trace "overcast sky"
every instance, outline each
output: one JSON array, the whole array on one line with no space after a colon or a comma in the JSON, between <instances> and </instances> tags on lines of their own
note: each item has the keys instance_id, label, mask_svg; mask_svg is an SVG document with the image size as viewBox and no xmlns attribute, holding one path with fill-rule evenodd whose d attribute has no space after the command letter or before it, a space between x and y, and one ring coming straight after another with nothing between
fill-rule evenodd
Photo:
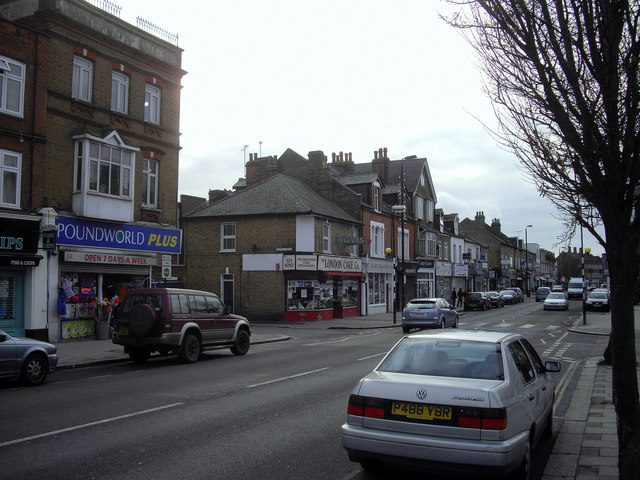
<instances>
[{"instance_id":1,"label":"overcast sky","mask_svg":"<svg viewBox=\"0 0 640 480\"><path fill-rule=\"evenodd\" d=\"M330 160L332 152L351 152L355 163L371 162L375 150L386 146L393 161L411 155L427 158L436 192L438 209L473 219L477 211L483 211L488 224L497 217L506 235L524 238L526 225L528 241L559 254L558 238L563 228L553 204L539 196L531 182L527 180L515 156L499 147L482 125L496 126L490 103L484 95L473 51L460 34L438 18L438 12L446 13L447 4L439 0L184 0L113 0L123 7L121 18L135 24L137 15L179 36L179 46L183 49L182 66L188 73L183 77L179 193L205 197L210 189L230 189L244 174L244 162L250 153L280 156L288 147L306 157L309 151L322 150ZM598 255L604 250L585 232L585 245ZM577 235L571 245L579 247L581 239Z\"/></svg>"}]
</instances>

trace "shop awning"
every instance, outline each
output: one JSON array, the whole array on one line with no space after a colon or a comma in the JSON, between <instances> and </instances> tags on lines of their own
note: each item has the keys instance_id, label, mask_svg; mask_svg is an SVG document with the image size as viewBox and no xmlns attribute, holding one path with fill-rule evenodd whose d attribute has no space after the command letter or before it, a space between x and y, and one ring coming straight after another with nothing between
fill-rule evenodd
<instances>
[{"instance_id":1,"label":"shop awning","mask_svg":"<svg viewBox=\"0 0 640 480\"><path fill-rule=\"evenodd\" d=\"M44 257L41 255L0 255L0 266L34 267L38 266L40 261Z\"/></svg>"}]
</instances>

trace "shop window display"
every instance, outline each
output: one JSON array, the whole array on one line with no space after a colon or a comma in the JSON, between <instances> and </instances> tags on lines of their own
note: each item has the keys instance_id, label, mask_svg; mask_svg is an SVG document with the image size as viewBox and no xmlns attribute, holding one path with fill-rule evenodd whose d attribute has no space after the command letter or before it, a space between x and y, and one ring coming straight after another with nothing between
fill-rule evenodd
<instances>
[{"instance_id":1,"label":"shop window display","mask_svg":"<svg viewBox=\"0 0 640 480\"><path fill-rule=\"evenodd\" d=\"M358 292L359 282L356 280L345 280L337 282L336 297L339 306L343 308L356 307L358 304Z\"/></svg>"},{"instance_id":2,"label":"shop window display","mask_svg":"<svg viewBox=\"0 0 640 480\"><path fill-rule=\"evenodd\" d=\"M288 310L317 310L330 309L334 307L333 300L333 290L334 286L333 281L322 282L315 280L290 280L288 283L288 297L287 306Z\"/></svg>"},{"instance_id":3,"label":"shop window display","mask_svg":"<svg viewBox=\"0 0 640 480\"><path fill-rule=\"evenodd\" d=\"M127 283L131 280L130 276L122 276L120 285L116 285L116 276L110 275L103 275L103 288L99 290L98 286L100 273L64 273L61 278L59 295L58 312L60 316L61 340L67 340L84 338L96 336L100 339L107 339L111 313L120 300L118 293L126 294Z\"/></svg>"}]
</instances>

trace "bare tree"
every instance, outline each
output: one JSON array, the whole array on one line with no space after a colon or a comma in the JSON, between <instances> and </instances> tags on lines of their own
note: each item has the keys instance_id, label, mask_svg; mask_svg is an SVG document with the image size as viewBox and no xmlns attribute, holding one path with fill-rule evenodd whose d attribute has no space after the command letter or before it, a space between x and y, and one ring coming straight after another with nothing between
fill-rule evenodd
<instances>
[{"instance_id":1,"label":"bare tree","mask_svg":"<svg viewBox=\"0 0 640 480\"><path fill-rule=\"evenodd\" d=\"M613 398L618 419L619 471L621 479L636 479L640 469L640 417L633 308L634 286L639 273L640 212L640 77L639 72L640 44L639 31L640 3L636 0L448 0L460 8L447 22L461 30L479 54L485 89L493 104L499 123L498 138L514 152L542 195L550 199L573 225L578 224L589 230L607 252L612 292L610 349L613 377ZM600 221L605 235L596 227Z\"/></svg>"}]
</instances>

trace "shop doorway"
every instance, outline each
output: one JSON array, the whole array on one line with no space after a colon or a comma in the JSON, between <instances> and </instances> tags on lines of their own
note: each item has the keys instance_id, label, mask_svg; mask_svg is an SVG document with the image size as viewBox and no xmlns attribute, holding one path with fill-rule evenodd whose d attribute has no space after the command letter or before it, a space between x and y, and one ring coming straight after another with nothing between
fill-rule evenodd
<instances>
[{"instance_id":1,"label":"shop doorway","mask_svg":"<svg viewBox=\"0 0 640 480\"><path fill-rule=\"evenodd\" d=\"M234 313L234 279L233 275L229 274L222 274L222 298L223 302L228 308L230 312Z\"/></svg>"},{"instance_id":2,"label":"shop doorway","mask_svg":"<svg viewBox=\"0 0 640 480\"><path fill-rule=\"evenodd\" d=\"M0 272L0 329L11 335L22 337L25 335L24 319L24 274L21 272Z\"/></svg>"}]
</instances>

